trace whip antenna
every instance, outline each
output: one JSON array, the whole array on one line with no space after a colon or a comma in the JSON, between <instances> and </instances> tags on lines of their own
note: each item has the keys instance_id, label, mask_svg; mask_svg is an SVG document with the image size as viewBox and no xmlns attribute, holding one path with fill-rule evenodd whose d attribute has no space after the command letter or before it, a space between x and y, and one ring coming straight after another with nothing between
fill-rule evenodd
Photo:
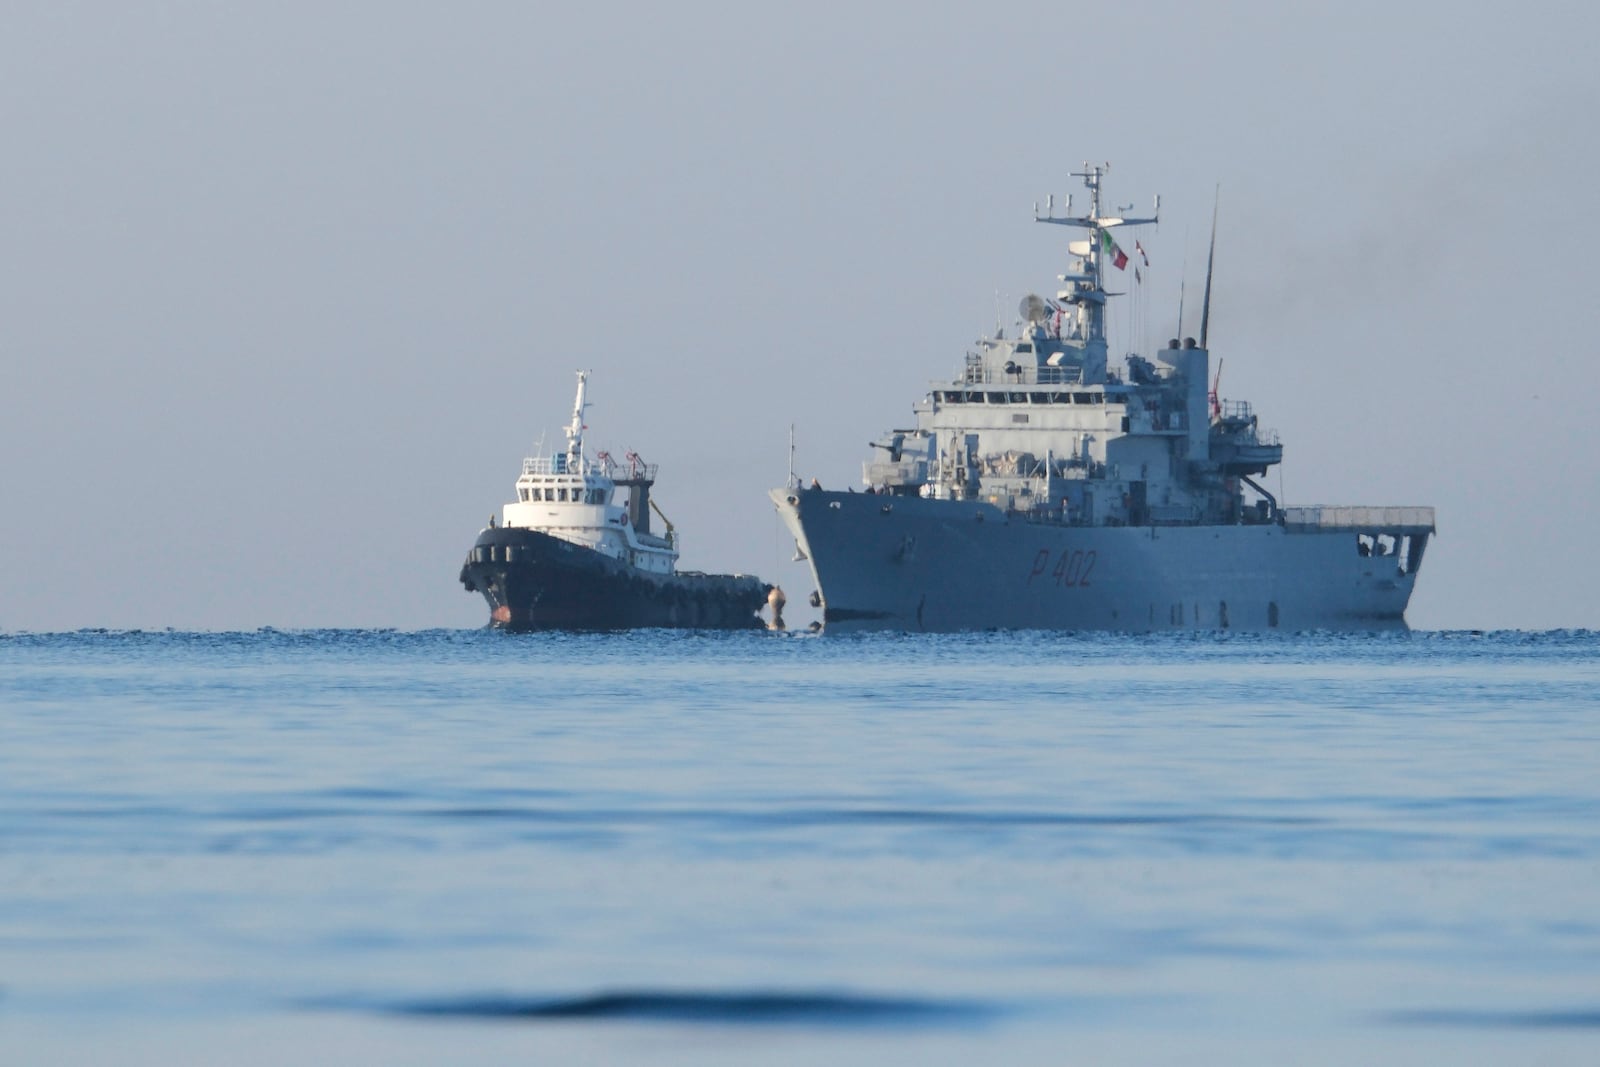
<instances>
[{"instance_id":1,"label":"whip antenna","mask_svg":"<svg viewBox=\"0 0 1600 1067\"><path fill-rule=\"evenodd\" d=\"M1218 203L1220 196L1220 183L1218 183L1214 197L1213 219L1203 304L1202 320L1200 332L1200 348L1208 348L1207 340L1214 259Z\"/></svg>"}]
</instances>

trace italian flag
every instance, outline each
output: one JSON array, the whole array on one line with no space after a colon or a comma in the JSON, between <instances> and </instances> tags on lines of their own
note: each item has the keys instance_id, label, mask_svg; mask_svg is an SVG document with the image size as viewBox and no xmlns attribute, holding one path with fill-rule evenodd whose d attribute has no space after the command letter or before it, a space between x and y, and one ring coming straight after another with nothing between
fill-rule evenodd
<instances>
[{"instance_id":1,"label":"italian flag","mask_svg":"<svg viewBox=\"0 0 1600 1067\"><path fill-rule=\"evenodd\" d=\"M1104 253L1112 257L1114 266L1120 270L1124 270L1128 262L1128 256L1113 240L1107 230L1101 230L1101 242Z\"/></svg>"}]
</instances>

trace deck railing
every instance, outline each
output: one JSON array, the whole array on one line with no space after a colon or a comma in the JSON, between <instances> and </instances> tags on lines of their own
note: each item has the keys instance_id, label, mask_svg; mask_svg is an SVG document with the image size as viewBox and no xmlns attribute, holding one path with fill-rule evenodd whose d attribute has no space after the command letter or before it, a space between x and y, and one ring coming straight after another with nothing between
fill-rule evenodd
<instances>
[{"instance_id":1,"label":"deck railing","mask_svg":"<svg viewBox=\"0 0 1600 1067\"><path fill-rule=\"evenodd\" d=\"M1010 372L988 368L982 355L968 355L963 376L963 384L1028 385L1052 385L1081 384L1083 369L1080 365L1044 366L1021 364L1018 370Z\"/></svg>"},{"instance_id":2,"label":"deck railing","mask_svg":"<svg viewBox=\"0 0 1600 1067\"><path fill-rule=\"evenodd\" d=\"M1287 528L1371 530L1385 531L1410 530L1431 532L1435 530L1435 509L1431 507L1302 506L1281 508L1284 524Z\"/></svg>"},{"instance_id":3,"label":"deck railing","mask_svg":"<svg viewBox=\"0 0 1600 1067\"><path fill-rule=\"evenodd\" d=\"M625 480L637 477L653 482L656 477L658 464L640 464L633 466L615 463L587 462L579 464L570 464L565 455L558 454L554 456L525 458L522 467L522 475L567 475L616 480Z\"/></svg>"}]
</instances>

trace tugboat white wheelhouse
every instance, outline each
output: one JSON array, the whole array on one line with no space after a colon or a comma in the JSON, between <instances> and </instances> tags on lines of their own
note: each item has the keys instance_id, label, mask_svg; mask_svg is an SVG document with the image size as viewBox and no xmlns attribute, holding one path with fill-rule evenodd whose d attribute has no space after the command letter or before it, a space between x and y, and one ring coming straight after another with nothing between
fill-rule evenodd
<instances>
[{"instance_id":1,"label":"tugboat white wheelhouse","mask_svg":"<svg viewBox=\"0 0 1600 1067\"><path fill-rule=\"evenodd\" d=\"M1130 352L1121 370L1108 368L1104 266L1129 264L1114 232L1158 220L1126 217L1101 210L1102 167L1084 164L1091 209L1084 215L1046 213L1035 220L1083 232L1066 246L1071 259L1053 300L1030 294L1020 303L1020 333L981 338L954 379L939 383L914 407L915 426L892 431L873 445L883 453L864 465L865 493L826 491L795 481L770 495L810 569L826 630L887 629L943 631L1023 628L1143 631L1187 628L1268 630L1400 628L1435 521L1430 507L1282 507L1258 479L1283 458L1277 435L1261 432L1249 403L1220 401L1209 368L1210 265L1199 338L1173 339L1151 359Z\"/></svg>"},{"instance_id":2,"label":"tugboat white wheelhouse","mask_svg":"<svg viewBox=\"0 0 1600 1067\"><path fill-rule=\"evenodd\" d=\"M629 451L620 464L604 451L589 459L584 450L587 372L580 371L572 419L566 430L566 450L524 460L515 496L479 535L459 574L466 591L482 593L490 608L490 625L512 629L749 628L764 625L756 613L766 601L770 587L758 577L677 572L678 534L649 496L658 469ZM661 535L651 531L651 510L665 523ZM614 503L617 488L628 490L625 504Z\"/></svg>"}]
</instances>

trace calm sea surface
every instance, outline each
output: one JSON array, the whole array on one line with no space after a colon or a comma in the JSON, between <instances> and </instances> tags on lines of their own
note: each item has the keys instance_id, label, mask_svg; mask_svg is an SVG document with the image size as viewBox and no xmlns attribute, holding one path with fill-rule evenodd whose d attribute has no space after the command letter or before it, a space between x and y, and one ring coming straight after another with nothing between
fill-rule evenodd
<instances>
[{"instance_id":1,"label":"calm sea surface","mask_svg":"<svg viewBox=\"0 0 1600 1067\"><path fill-rule=\"evenodd\" d=\"M603 636L272 631L244 634L106 633L0 635L0 1061L8 1064L349 1063L1600 1063L1600 633L1283 636L1095 637L1027 634L829 639L803 635L642 633Z\"/></svg>"}]
</instances>

